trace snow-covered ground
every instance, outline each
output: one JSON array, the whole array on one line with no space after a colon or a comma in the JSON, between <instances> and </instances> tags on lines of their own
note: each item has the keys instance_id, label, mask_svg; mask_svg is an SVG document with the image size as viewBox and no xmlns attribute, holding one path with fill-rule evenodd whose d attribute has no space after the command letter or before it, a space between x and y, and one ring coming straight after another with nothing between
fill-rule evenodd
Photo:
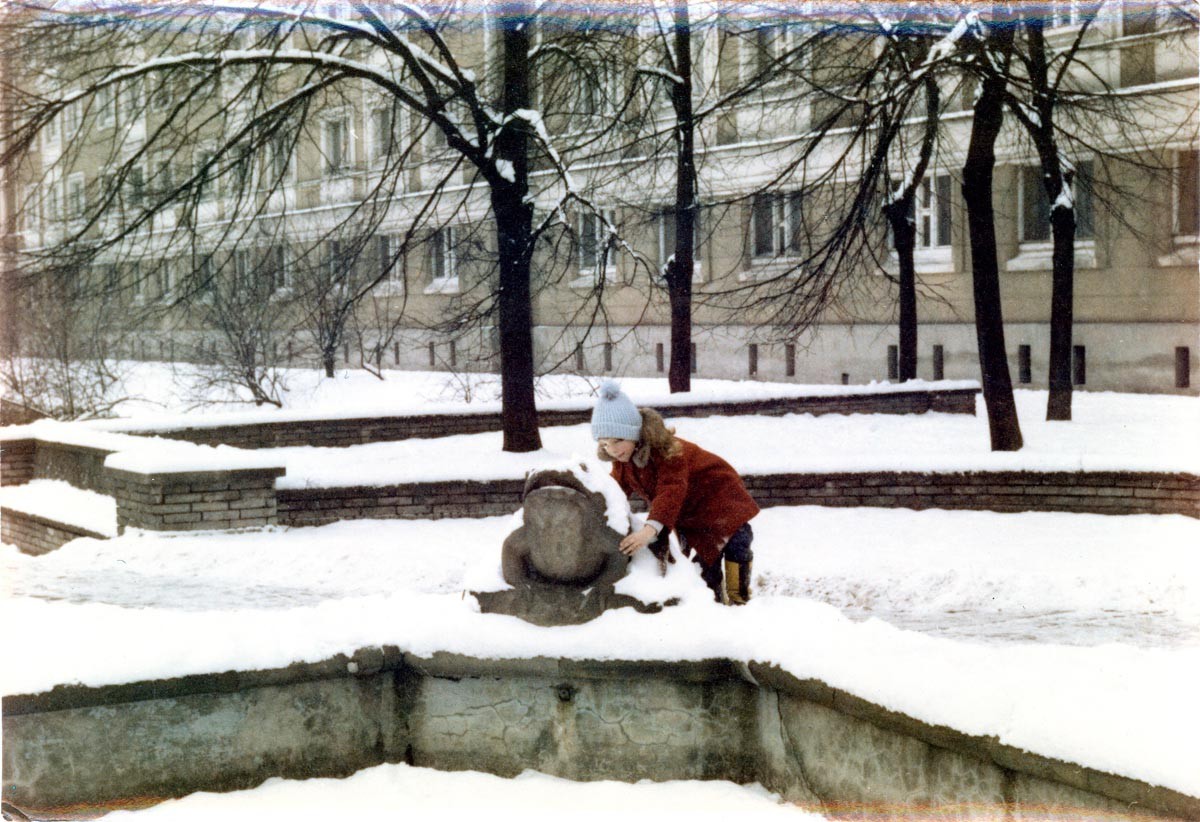
<instances>
[{"instance_id":1,"label":"snow-covered ground","mask_svg":"<svg viewBox=\"0 0 1200 822\"><path fill-rule=\"evenodd\" d=\"M5 657L39 662L5 667L4 692L36 692L63 682L107 683L317 660L368 645L393 644L422 655L444 649L482 657L564 656L581 658L700 659L716 656L777 662L802 677L815 677L907 714L972 733L994 734L1007 743L1200 795L1192 748L1200 728L1193 692L1200 665L1200 522L1181 517L797 508L767 509L755 521L757 598L745 609L714 605L689 563L680 561L663 580L643 551L621 589L650 599L679 594L684 603L656 616L614 611L584 626L546 630L499 615L482 615L464 590L499 587L499 545L515 520L353 521L321 527L238 534L128 535L112 540L78 540L49 555L31 558L5 546L3 624L24 626L5 635Z\"/></svg>"},{"instance_id":2,"label":"snow-covered ground","mask_svg":"<svg viewBox=\"0 0 1200 822\"><path fill-rule=\"evenodd\" d=\"M610 781L579 783L528 770L512 780L474 771L450 773L398 764L368 768L345 779L269 780L257 789L220 794L199 793L140 811L113 812L103 818L109 822L209 822L213 819L294 822L298 820L393 818L380 809L393 808L395 816L453 811L457 820L474 816L490 820L520 819L530 822L561 822L565 819L606 821L635 810L639 819L692 821L743 818L789 820L793 822L818 822L825 817L801 811L757 785L742 786L720 781L684 781L625 783Z\"/></svg>"},{"instance_id":3,"label":"snow-covered ground","mask_svg":"<svg viewBox=\"0 0 1200 822\"><path fill-rule=\"evenodd\" d=\"M547 629L480 612L465 591L499 586L499 545L516 520L360 521L240 534L128 535L108 541L80 540L37 559L1 547L3 625L4 657L27 662L3 667L4 693L30 693L71 681L98 684L317 660L368 645L392 644L421 655L441 649L488 657L540 655L632 659L699 659L717 656L770 661L918 718L1200 796L1200 770L1193 764L1200 719L1193 692L1200 661L1200 522L1183 517L798 508L770 508L754 519L756 599L743 609L716 606L685 561L659 579L648 556L636 557L622 590L648 599L679 595L683 604L655 616L617 610L581 627ZM719 452L743 471L896 468L1137 468L1196 472L1200 464L1200 398L1078 393L1074 423L1044 423L1045 392L1017 392L1027 447L1014 455L988 452L986 418L942 414L675 420L681 434ZM572 454L593 460L586 427L544 429L545 452L521 457L500 453L498 434L336 449L272 449L288 465L288 483L311 485L519 475L538 460L558 464ZM318 384L289 407L297 413L319 408L341 393L344 412L423 404L435 376L392 379L386 398L371 400L360 376ZM666 404L663 381L625 382L642 404ZM569 402L580 382L543 382L545 402ZM766 387L741 383L694 391L698 400Z\"/></svg>"}]
</instances>

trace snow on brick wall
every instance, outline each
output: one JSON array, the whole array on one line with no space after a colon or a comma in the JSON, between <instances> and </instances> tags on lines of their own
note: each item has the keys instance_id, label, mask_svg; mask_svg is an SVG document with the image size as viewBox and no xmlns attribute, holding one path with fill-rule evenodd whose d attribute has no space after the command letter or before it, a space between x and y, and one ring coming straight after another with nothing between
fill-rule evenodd
<instances>
[{"instance_id":1,"label":"snow on brick wall","mask_svg":"<svg viewBox=\"0 0 1200 822\"><path fill-rule=\"evenodd\" d=\"M338 447L358 444L478 433L502 430L499 413L400 416L259 423L153 431L159 435L208 445L223 444L243 448L303 446ZM933 411L947 413L974 414L977 389L878 392L849 395L787 397L764 400L673 404L662 407L672 418L726 415L780 415L792 413L825 414L917 414ZM591 405L581 409L544 409L539 411L539 424L543 426L576 425L590 421Z\"/></svg>"}]
</instances>

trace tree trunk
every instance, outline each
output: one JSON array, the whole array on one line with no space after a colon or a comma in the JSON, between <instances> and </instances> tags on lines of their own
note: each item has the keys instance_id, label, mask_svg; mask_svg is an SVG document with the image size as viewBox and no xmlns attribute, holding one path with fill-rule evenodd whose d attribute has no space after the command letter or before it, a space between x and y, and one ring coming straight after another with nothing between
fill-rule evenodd
<instances>
[{"instance_id":1,"label":"tree trunk","mask_svg":"<svg viewBox=\"0 0 1200 822\"><path fill-rule=\"evenodd\" d=\"M898 379L903 382L916 378L918 333L915 286L915 250L916 230L911 216L916 188L912 187L905 197L888 205L884 210L893 234L893 246L897 254L899 265L899 368Z\"/></svg>"},{"instance_id":2,"label":"tree trunk","mask_svg":"<svg viewBox=\"0 0 1200 822\"><path fill-rule=\"evenodd\" d=\"M1052 208L1051 223L1053 241L1049 368L1048 372L1049 394L1046 420L1070 421L1072 417L1072 361L1074 246L1076 224L1074 208Z\"/></svg>"},{"instance_id":3,"label":"tree trunk","mask_svg":"<svg viewBox=\"0 0 1200 822\"><path fill-rule=\"evenodd\" d=\"M531 242L533 221L532 204L527 202L528 180L527 134L521 119L509 119L510 126L501 130L496 139L496 157L511 164L513 180L492 183L491 203L497 226L499 253L499 292L498 299L503 446L503 451L522 452L537 451L541 447L535 398L531 290ZM503 56L503 112L507 115L529 107L529 80L530 12L527 3L514 2L506 5L500 20Z\"/></svg>"},{"instance_id":4,"label":"tree trunk","mask_svg":"<svg viewBox=\"0 0 1200 822\"><path fill-rule=\"evenodd\" d=\"M325 376L332 379L335 375L336 352L332 349L322 351L322 360Z\"/></svg>"},{"instance_id":5,"label":"tree trunk","mask_svg":"<svg viewBox=\"0 0 1200 822\"><path fill-rule=\"evenodd\" d=\"M976 330L984 398L988 416L992 451L1017 451L1023 444L1014 399L1006 352L1000 295L993 201L993 175L995 163L995 145L1002 123L1005 79L990 75L983 82L981 94L975 106L973 124L964 168L962 189L966 204L971 251ZM999 26L996 38L1006 37L1011 44L1012 32L1008 27Z\"/></svg>"},{"instance_id":6,"label":"tree trunk","mask_svg":"<svg viewBox=\"0 0 1200 822\"><path fill-rule=\"evenodd\" d=\"M687 0L677 0L673 8L676 69L681 82L673 84L672 101L676 118L677 183L675 205L676 230L675 235L674 264L668 267L666 276L670 306L671 330L669 389L671 393L690 392L692 336L692 283L694 259L696 216L698 208L694 142L695 127L692 100L691 30Z\"/></svg>"}]
</instances>

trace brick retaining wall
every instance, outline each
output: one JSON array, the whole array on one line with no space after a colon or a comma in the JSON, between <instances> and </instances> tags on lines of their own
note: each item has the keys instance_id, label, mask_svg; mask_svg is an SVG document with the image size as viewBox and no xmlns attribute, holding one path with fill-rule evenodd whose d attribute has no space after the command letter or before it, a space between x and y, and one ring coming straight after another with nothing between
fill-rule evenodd
<instances>
[{"instance_id":1,"label":"brick retaining wall","mask_svg":"<svg viewBox=\"0 0 1200 822\"><path fill-rule=\"evenodd\" d=\"M35 555L43 554L56 550L71 540L83 537L107 539L106 536L78 526L61 523L36 515L3 507L0 511L0 541L15 546L25 553Z\"/></svg>"},{"instance_id":2,"label":"brick retaining wall","mask_svg":"<svg viewBox=\"0 0 1200 822\"><path fill-rule=\"evenodd\" d=\"M134 433L154 434L209 445L224 444L242 448L306 446L336 447L413 438L427 438L502 430L500 413L476 413L274 422ZM739 402L705 403L666 406L660 410L669 418L745 415L779 416L790 413L831 414L879 413L898 414L916 414L930 412L974 414L977 389L948 389L830 396L810 396ZM591 408L575 410L539 410L539 425L546 427L582 424L590 421Z\"/></svg>"},{"instance_id":3,"label":"brick retaining wall","mask_svg":"<svg viewBox=\"0 0 1200 822\"><path fill-rule=\"evenodd\" d=\"M1200 479L1197 475L1141 472L1029 472L948 473L886 472L748 475L743 479L762 508L786 505L857 506L896 508L1015 511L1055 511L1110 514L1175 513L1200 518ZM294 525L318 525L341 519L370 518L418 519L507 515L520 507L523 482L515 479L491 482L456 482L322 489L278 489L279 523Z\"/></svg>"},{"instance_id":4,"label":"brick retaining wall","mask_svg":"<svg viewBox=\"0 0 1200 822\"><path fill-rule=\"evenodd\" d=\"M285 473L283 468L183 472L162 474L145 474L109 468L107 473L117 505L118 530L122 531L127 527L164 531L185 531L236 528L261 527L278 523L274 480Z\"/></svg>"},{"instance_id":5,"label":"brick retaining wall","mask_svg":"<svg viewBox=\"0 0 1200 822\"><path fill-rule=\"evenodd\" d=\"M291 525L320 525L343 519L373 518L392 519L426 519L500 516L510 514L520 508L524 480L497 480L482 482L456 481L377 487L362 486L321 489L280 489L276 490L280 523Z\"/></svg>"},{"instance_id":6,"label":"brick retaining wall","mask_svg":"<svg viewBox=\"0 0 1200 822\"><path fill-rule=\"evenodd\" d=\"M985 510L1007 512L1032 511L1057 511L1114 514L1154 513L1159 514L1176 513L1200 518L1200 477L1191 474L1143 472L1073 472L1013 471L948 473L880 472L817 474L777 474L744 477L748 488L762 507L786 505L856 506Z\"/></svg>"},{"instance_id":7,"label":"brick retaining wall","mask_svg":"<svg viewBox=\"0 0 1200 822\"><path fill-rule=\"evenodd\" d=\"M30 439L6 440L0 443L0 485L6 486L23 484L33 479L37 446L37 441Z\"/></svg>"}]
</instances>

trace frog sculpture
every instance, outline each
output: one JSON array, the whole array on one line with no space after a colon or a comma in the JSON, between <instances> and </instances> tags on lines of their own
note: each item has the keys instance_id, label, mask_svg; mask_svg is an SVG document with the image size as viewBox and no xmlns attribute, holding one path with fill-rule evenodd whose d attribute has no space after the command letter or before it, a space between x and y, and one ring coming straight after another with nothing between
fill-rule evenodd
<instances>
[{"instance_id":1,"label":"frog sculpture","mask_svg":"<svg viewBox=\"0 0 1200 822\"><path fill-rule=\"evenodd\" d=\"M501 569L505 581L514 587L506 591L472 592L484 613L505 613L542 626L577 624L591 620L610 608L632 607L641 612L658 612L662 607L614 592L614 584L626 574L629 561L617 548L623 536L607 524L604 494L588 490L573 472L561 470L541 470L528 474L523 493L523 524L507 537L502 548Z\"/></svg>"}]
</instances>

